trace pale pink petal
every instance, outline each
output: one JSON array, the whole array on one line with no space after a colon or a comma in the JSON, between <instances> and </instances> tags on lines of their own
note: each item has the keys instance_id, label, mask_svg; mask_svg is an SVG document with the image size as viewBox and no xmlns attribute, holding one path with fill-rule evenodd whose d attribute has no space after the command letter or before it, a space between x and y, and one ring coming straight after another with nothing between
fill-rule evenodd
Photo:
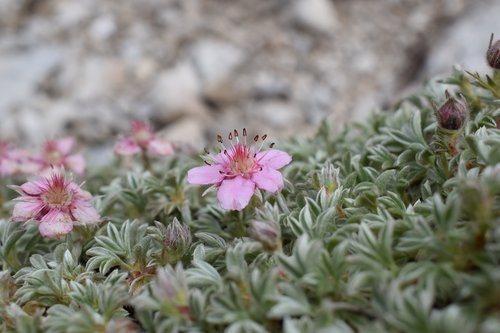
<instances>
[{"instance_id":1,"label":"pale pink petal","mask_svg":"<svg viewBox=\"0 0 500 333\"><path fill-rule=\"evenodd\" d=\"M9 176L16 173L16 172L20 171L19 163L13 160L6 158L4 158L0 160L0 176Z\"/></svg>"},{"instance_id":2,"label":"pale pink petal","mask_svg":"<svg viewBox=\"0 0 500 333\"><path fill-rule=\"evenodd\" d=\"M72 148L73 148L75 141L75 139L71 137L67 137L57 140L55 140L55 144L57 148L57 149L61 154L66 155L70 153Z\"/></svg>"},{"instance_id":3,"label":"pale pink petal","mask_svg":"<svg viewBox=\"0 0 500 333\"><path fill-rule=\"evenodd\" d=\"M80 154L76 154L74 155L68 156L65 160L66 167L74 172L75 174L80 176L84 174L85 166L85 161L84 157Z\"/></svg>"},{"instance_id":4,"label":"pale pink petal","mask_svg":"<svg viewBox=\"0 0 500 333\"><path fill-rule=\"evenodd\" d=\"M68 185L71 190L73 191L75 200L89 201L92 199L92 195L87 191L83 190L76 184L72 182Z\"/></svg>"},{"instance_id":5,"label":"pale pink petal","mask_svg":"<svg viewBox=\"0 0 500 333\"><path fill-rule=\"evenodd\" d=\"M209 166L207 165L205 166L197 167L193 168L188 171L187 180L190 184L198 184L202 185L215 184L220 182L225 178L220 172L220 167L216 165Z\"/></svg>"},{"instance_id":6,"label":"pale pink petal","mask_svg":"<svg viewBox=\"0 0 500 333\"><path fill-rule=\"evenodd\" d=\"M141 150L140 146L135 143L135 141L130 138L123 138L117 142L114 149L117 154L124 155L132 155L140 152Z\"/></svg>"},{"instance_id":7,"label":"pale pink petal","mask_svg":"<svg viewBox=\"0 0 500 333\"><path fill-rule=\"evenodd\" d=\"M174 150L172 144L162 140L156 138L148 142L148 150L151 154L161 156L170 155L174 153Z\"/></svg>"},{"instance_id":8,"label":"pale pink petal","mask_svg":"<svg viewBox=\"0 0 500 333\"><path fill-rule=\"evenodd\" d=\"M68 233L72 230L73 224L69 215L62 212L56 209L53 209L41 219L41 223L39 227L40 234L45 237L52 238L59 238Z\"/></svg>"},{"instance_id":9,"label":"pale pink petal","mask_svg":"<svg viewBox=\"0 0 500 333\"><path fill-rule=\"evenodd\" d=\"M35 160L36 159L31 158L27 158L27 159L21 161L20 164L20 170L21 172L29 175L31 174L35 174L39 172L45 168L45 166L43 162Z\"/></svg>"},{"instance_id":10,"label":"pale pink petal","mask_svg":"<svg viewBox=\"0 0 500 333\"><path fill-rule=\"evenodd\" d=\"M84 202L77 202L76 206L71 210L73 217L76 219L75 224L96 224L100 221L100 217L96 209L89 204Z\"/></svg>"},{"instance_id":11,"label":"pale pink petal","mask_svg":"<svg viewBox=\"0 0 500 333\"><path fill-rule=\"evenodd\" d=\"M42 180L32 180L21 185L20 188L24 194L32 196L36 196L47 190L47 183Z\"/></svg>"},{"instance_id":12,"label":"pale pink petal","mask_svg":"<svg viewBox=\"0 0 500 333\"><path fill-rule=\"evenodd\" d=\"M217 197L220 203L222 208L226 210L241 210L245 208L248 204L255 191L255 183L248 179L239 176L232 179L227 179L223 180L218 190Z\"/></svg>"},{"instance_id":13,"label":"pale pink petal","mask_svg":"<svg viewBox=\"0 0 500 333\"><path fill-rule=\"evenodd\" d=\"M221 152L222 153L218 153L215 157L215 160L224 168L226 169L229 168L229 164L230 162L229 158L225 154Z\"/></svg>"},{"instance_id":14,"label":"pale pink petal","mask_svg":"<svg viewBox=\"0 0 500 333\"><path fill-rule=\"evenodd\" d=\"M255 172L252 176L252 179L256 184L258 188L274 193L279 191L283 188L284 184L283 182L283 178L280 172L272 168L268 167L262 167L264 168L260 171Z\"/></svg>"},{"instance_id":15,"label":"pale pink petal","mask_svg":"<svg viewBox=\"0 0 500 333\"><path fill-rule=\"evenodd\" d=\"M285 152L278 150L274 149L270 149L265 151L260 152L256 155L256 159L258 163L262 166L267 166L274 169L279 169L291 162L292 158L290 155Z\"/></svg>"},{"instance_id":16,"label":"pale pink petal","mask_svg":"<svg viewBox=\"0 0 500 333\"><path fill-rule=\"evenodd\" d=\"M37 216L43 208L45 206L39 201L32 201L28 202L19 202L15 205L13 210L13 214L10 221L17 222L24 222L37 217Z\"/></svg>"}]
</instances>

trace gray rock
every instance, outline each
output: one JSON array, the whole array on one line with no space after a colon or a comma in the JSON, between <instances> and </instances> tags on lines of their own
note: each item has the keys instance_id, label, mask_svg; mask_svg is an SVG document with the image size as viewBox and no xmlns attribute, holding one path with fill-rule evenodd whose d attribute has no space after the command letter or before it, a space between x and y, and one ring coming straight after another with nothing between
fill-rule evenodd
<instances>
[{"instance_id":1,"label":"gray rock","mask_svg":"<svg viewBox=\"0 0 500 333\"><path fill-rule=\"evenodd\" d=\"M59 2L55 9L55 18L54 20L60 28L66 28L74 27L82 23L87 19L88 19L92 12L92 2L88 0L80 0L78 1L63 1Z\"/></svg>"},{"instance_id":2,"label":"gray rock","mask_svg":"<svg viewBox=\"0 0 500 333\"><path fill-rule=\"evenodd\" d=\"M270 101L255 105L254 109L255 115L260 122L269 126L282 129L288 127L294 127L298 124L303 122L303 118L300 112L293 104L276 101Z\"/></svg>"},{"instance_id":3,"label":"gray rock","mask_svg":"<svg viewBox=\"0 0 500 333\"><path fill-rule=\"evenodd\" d=\"M1 94L0 103L0 111L8 109L19 103L28 101L36 91L38 86L50 72L54 66L60 62L63 57L63 50L57 47L50 47L40 47L24 50L21 52L10 53L5 54L0 57L0 90Z\"/></svg>"},{"instance_id":4,"label":"gray rock","mask_svg":"<svg viewBox=\"0 0 500 333\"><path fill-rule=\"evenodd\" d=\"M201 83L192 66L187 62L181 62L175 66L162 72L156 81L152 90L151 97L156 105L159 109L161 120L168 122L182 113L192 108L192 106L199 103L199 99L201 87Z\"/></svg>"},{"instance_id":5,"label":"gray rock","mask_svg":"<svg viewBox=\"0 0 500 333\"><path fill-rule=\"evenodd\" d=\"M245 59L243 51L231 44L223 41L212 39L202 39L194 44L189 50L189 55L196 69L196 72L199 76L205 90L212 90L218 85L229 79L233 74L235 69L242 64Z\"/></svg>"},{"instance_id":6,"label":"gray rock","mask_svg":"<svg viewBox=\"0 0 500 333\"><path fill-rule=\"evenodd\" d=\"M161 131L160 135L165 139L173 143L185 143L190 144L197 148L203 147L205 142L203 134L205 126L204 125L204 119L197 117L185 117L172 125Z\"/></svg>"},{"instance_id":7,"label":"gray rock","mask_svg":"<svg viewBox=\"0 0 500 333\"><path fill-rule=\"evenodd\" d=\"M291 92L290 82L284 76L276 75L266 71L260 71L255 77L253 84L252 91L252 95L255 99L259 100L264 99L289 99Z\"/></svg>"},{"instance_id":8,"label":"gray rock","mask_svg":"<svg viewBox=\"0 0 500 333\"><path fill-rule=\"evenodd\" d=\"M303 103L303 111L305 114L305 118L308 123L316 125L319 125L322 120L332 111L332 107L334 103L332 93L326 84L318 84L317 85L313 85L309 92L306 95L305 99Z\"/></svg>"},{"instance_id":9,"label":"gray rock","mask_svg":"<svg viewBox=\"0 0 500 333\"><path fill-rule=\"evenodd\" d=\"M120 59L112 57L89 57L81 64L76 63L72 65L77 67L72 72L72 77L69 78L70 84L74 86L74 90L73 95L80 100L86 100L106 97L110 97L118 92L125 82L126 76L126 67Z\"/></svg>"},{"instance_id":10,"label":"gray rock","mask_svg":"<svg viewBox=\"0 0 500 333\"><path fill-rule=\"evenodd\" d=\"M301 27L309 30L313 32L332 33L336 27L337 23L337 17L335 8L332 1L328 0L295 0L292 8L293 12L293 16L295 23Z\"/></svg>"},{"instance_id":11,"label":"gray rock","mask_svg":"<svg viewBox=\"0 0 500 333\"><path fill-rule=\"evenodd\" d=\"M429 54L424 72L425 76L432 76L443 73L450 72L453 65L458 64L465 69L482 73L490 73L491 71L486 61L486 53L491 32L497 33L496 39L500 39L500 1L487 1L478 1L478 5L471 10L458 21L447 29L441 38L436 41L435 47Z\"/></svg>"},{"instance_id":12,"label":"gray rock","mask_svg":"<svg viewBox=\"0 0 500 333\"><path fill-rule=\"evenodd\" d=\"M113 15L107 14L109 15L104 15L97 18L93 21L89 29L90 36L94 39L98 41L104 41L111 37L115 32L117 28L115 20Z\"/></svg>"}]
</instances>

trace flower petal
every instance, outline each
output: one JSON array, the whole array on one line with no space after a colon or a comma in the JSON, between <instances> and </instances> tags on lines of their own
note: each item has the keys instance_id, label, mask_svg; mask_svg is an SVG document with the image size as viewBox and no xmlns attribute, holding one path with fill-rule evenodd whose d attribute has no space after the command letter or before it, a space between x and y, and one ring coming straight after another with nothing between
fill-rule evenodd
<instances>
[{"instance_id":1,"label":"flower petal","mask_svg":"<svg viewBox=\"0 0 500 333\"><path fill-rule=\"evenodd\" d=\"M55 140L55 144L57 148L57 149L62 155L66 155L70 153L72 148L73 148L75 141L76 140L72 137L67 137L57 140Z\"/></svg>"},{"instance_id":2,"label":"flower petal","mask_svg":"<svg viewBox=\"0 0 500 333\"><path fill-rule=\"evenodd\" d=\"M132 155L137 153L141 151L141 150L140 146L135 143L135 141L130 138L123 138L117 142L114 148L114 149L117 154L124 155Z\"/></svg>"},{"instance_id":3,"label":"flower petal","mask_svg":"<svg viewBox=\"0 0 500 333\"><path fill-rule=\"evenodd\" d=\"M274 169L279 169L291 162L292 158L290 155L285 152L278 150L274 149L270 149L266 151L260 152L256 155L256 159L258 163L262 166L267 166Z\"/></svg>"},{"instance_id":4,"label":"flower petal","mask_svg":"<svg viewBox=\"0 0 500 333\"><path fill-rule=\"evenodd\" d=\"M42 180L32 180L21 185L20 188L22 190L23 194L25 194L29 196L36 196L47 190L47 183Z\"/></svg>"},{"instance_id":5,"label":"flower petal","mask_svg":"<svg viewBox=\"0 0 500 333\"><path fill-rule=\"evenodd\" d=\"M76 184L72 182L68 186L71 191L73 191L73 193L75 200L88 201L92 200L92 196L89 192L82 189Z\"/></svg>"},{"instance_id":6,"label":"flower petal","mask_svg":"<svg viewBox=\"0 0 500 333\"><path fill-rule=\"evenodd\" d=\"M65 160L65 166L69 169L73 171L76 175L83 175L85 168L85 160L81 154L76 154L74 155L68 156Z\"/></svg>"},{"instance_id":7,"label":"flower petal","mask_svg":"<svg viewBox=\"0 0 500 333\"><path fill-rule=\"evenodd\" d=\"M13 160L6 158L1 158L0 161L0 176L9 176L19 171L19 163Z\"/></svg>"},{"instance_id":8,"label":"flower petal","mask_svg":"<svg viewBox=\"0 0 500 333\"><path fill-rule=\"evenodd\" d=\"M21 162L20 167L20 171L23 173L30 175L39 173L44 168L44 164L41 160L34 157L30 157L30 158L25 159Z\"/></svg>"},{"instance_id":9,"label":"flower petal","mask_svg":"<svg viewBox=\"0 0 500 333\"><path fill-rule=\"evenodd\" d=\"M279 191L283 188L284 184L283 182L283 178L280 172L272 168L266 166L260 171L256 172L252 175L252 179L256 184L258 188L274 193Z\"/></svg>"},{"instance_id":10,"label":"flower petal","mask_svg":"<svg viewBox=\"0 0 500 333\"><path fill-rule=\"evenodd\" d=\"M75 206L71 211L76 221L75 224L96 224L100 221L100 217L96 209L89 204L84 202L78 202Z\"/></svg>"},{"instance_id":11,"label":"flower petal","mask_svg":"<svg viewBox=\"0 0 500 333\"><path fill-rule=\"evenodd\" d=\"M199 185L215 184L220 182L225 178L220 172L220 167L216 165L208 166L209 165L205 166L197 167L191 169L188 171L187 180L190 184L201 184Z\"/></svg>"},{"instance_id":12,"label":"flower petal","mask_svg":"<svg viewBox=\"0 0 500 333\"><path fill-rule=\"evenodd\" d=\"M43 237L54 238L60 238L71 231L73 227L73 223L69 215L61 211L56 209L52 209L41 219L41 223L39 227L39 231Z\"/></svg>"},{"instance_id":13,"label":"flower petal","mask_svg":"<svg viewBox=\"0 0 500 333\"><path fill-rule=\"evenodd\" d=\"M255 183L251 180L238 176L232 179L227 179L223 180L218 190L217 197L220 203L222 208L228 210L241 210L245 208L248 204L255 191Z\"/></svg>"},{"instance_id":14,"label":"flower petal","mask_svg":"<svg viewBox=\"0 0 500 333\"><path fill-rule=\"evenodd\" d=\"M24 222L37 217L38 214L40 213L44 206L43 202L37 200L37 201L24 202L19 202L15 205L13 210L13 214L10 221L17 222Z\"/></svg>"},{"instance_id":15,"label":"flower petal","mask_svg":"<svg viewBox=\"0 0 500 333\"><path fill-rule=\"evenodd\" d=\"M157 138L155 138L148 143L148 150L151 154L161 156L170 155L174 153L174 150L172 144L170 143Z\"/></svg>"}]
</instances>

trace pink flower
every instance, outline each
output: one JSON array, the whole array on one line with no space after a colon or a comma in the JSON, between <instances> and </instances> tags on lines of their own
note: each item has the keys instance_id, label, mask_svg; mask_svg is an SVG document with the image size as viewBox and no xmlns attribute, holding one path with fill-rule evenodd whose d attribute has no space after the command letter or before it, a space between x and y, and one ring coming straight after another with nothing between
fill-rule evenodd
<instances>
[{"instance_id":1,"label":"pink flower","mask_svg":"<svg viewBox=\"0 0 500 333\"><path fill-rule=\"evenodd\" d=\"M32 162L38 165L38 171L46 175L50 174L53 167L62 168L73 171L77 175L83 175L85 168L85 160L81 154L70 154L74 146L75 142L74 138L70 137L66 137L58 140L49 140L43 145L41 153L32 158Z\"/></svg>"},{"instance_id":2,"label":"pink flower","mask_svg":"<svg viewBox=\"0 0 500 333\"><path fill-rule=\"evenodd\" d=\"M23 171L23 165L27 158L27 154L21 150L15 148L11 146L8 142L0 141L0 177L9 176L16 174Z\"/></svg>"},{"instance_id":3,"label":"pink flower","mask_svg":"<svg viewBox=\"0 0 500 333\"><path fill-rule=\"evenodd\" d=\"M162 140L153 132L149 123L140 121L133 121L131 130L132 130L131 136L124 137L119 139L115 146L115 153L122 155L133 155L140 152L147 152L153 155L160 156L173 154L174 150L171 144Z\"/></svg>"},{"instance_id":4,"label":"pink flower","mask_svg":"<svg viewBox=\"0 0 500 333\"><path fill-rule=\"evenodd\" d=\"M243 128L243 143L239 142L238 133L235 129L233 142L233 133L229 134L230 147L226 148L223 144L222 136L218 135L217 139L222 148L222 152L213 157L209 156L209 152L206 150L205 160L206 166L197 167L189 169L187 179L189 183L202 185L213 184L218 188L217 197L223 209L230 210L241 210L246 207L257 188L275 193L284 187L282 174L277 170L290 163L292 159L290 155L280 150L272 149L261 151L266 135L261 138L262 144L258 147L248 146L246 142L247 132ZM255 136L254 141L259 142L259 136ZM269 147L272 148L274 144Z\"/></svg>"},{"instance_id":5,"label":"pink flower","mask_svg":"<svg viewBox=\"0 0 500 333\"><path fill-rule=\"evenodd\" d=\"M74 225L96 224L100 221L100 217L97 211L92 207L91 202L92 197L90 193L81 189L77 184L66 178L62 170L54 170L50 177L41 177L37 180L29 181L18 187L13 185L12 188L22 195L14 200L18 201L14 208L11 221L16 222L24 222L32 220L39 223L39 230L42 236L50 238L59 238L71 231Z\"/></svg>"}]
</instances>

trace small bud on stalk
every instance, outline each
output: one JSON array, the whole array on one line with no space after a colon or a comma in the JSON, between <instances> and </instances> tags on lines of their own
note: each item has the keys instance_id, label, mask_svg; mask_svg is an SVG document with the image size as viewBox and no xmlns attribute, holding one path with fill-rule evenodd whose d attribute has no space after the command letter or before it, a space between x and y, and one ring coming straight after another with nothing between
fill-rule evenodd
<instances>
[{"instance_id":1,"label":"small bud on stalk","mask_svg":"<svg viewBox=\"0 0 500 333\"><path fill-rule=\"evenodd\" d=\"M169 263L174 263L178 261L186 252L189 248L191 244L192 240L191 234L188 226L180 223L178 219L174 217L174 220L167 226L166 231L164 242Z\"/></svg>"},{"instance_id":2,"label":"small bud on stalk","mask_svg":"<svg viewBox=\"0 0 500 333\"><path fill-rule=\"evenodd\" d=\"M464 127L469 113L467 105L465 100L461 99L457 99L450 95L448 91L445 91L446 101L438 110L434 104L433 105L436 117L438 121L440 127L446 130L455 131L459 130Z\"/></svg>"},{"instance_id":3,"label":"small bud on stalk","mask_svg":"<svg viewBox=\"0 0 500 333\"><path fill-rule=\"evenodd\" d=\"M492 34L491 36L489 45L486 56L488 63L492 68L499 70L500 68L500 40L495 41L495 43L493 43L494 35Z\"/></svg>"},{"instance_id":4,"label":"small bud on stalk","mask_svg":"<svg viewBox=\"0 0 500 333\"><path fill-rule=\"evenodd\" d=\"M436 153L439 153L440 162L443 167L444 173L448 177L450 174L448 164L448 159L445 154L447 151L451 156L455 156L458 152L458 139L461 134L466 123L469 114L469 110L466 101L462 96L458 99L450 95L448 91L445 91L446 102L438 109L434 103L432 104L437 120L439 126L437 126L435 139L433 145Z\"/></svg>"},{"instance_id":5,"label":"small bud on stalk","mask_svg":"<svg viewBox=\"0 0 500 333\"><path fill-rule=\"evenodd\" d=\"M252 238L260 242L266 250L274 252L281 249L281 234L279 225L273 222L266 222L255 220L250 221L249 233Z\"/></svg>"},{"instance_id":6,"label":"small bud on stalk","mask_svg":"<svg viewBox=\"0 0 500 333\"><path fill-rule=\"evenodd\" d=\"M336 189L341 186L339 175L340 170L331 163L327 162L322 168L319 177L319 181L321 186L325 188L328 194L334 193Z\"/></svg>"}]
</instances>

